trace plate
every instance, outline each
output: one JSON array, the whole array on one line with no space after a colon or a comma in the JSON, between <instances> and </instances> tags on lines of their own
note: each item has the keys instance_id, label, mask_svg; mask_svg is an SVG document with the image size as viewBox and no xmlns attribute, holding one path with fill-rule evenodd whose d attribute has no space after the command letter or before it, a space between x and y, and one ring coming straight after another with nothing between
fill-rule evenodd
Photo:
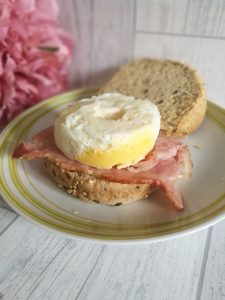
<instances>
[{"instance_id":1,"label":"plate","mask_svg":"<svg viewBox=\"0 0 225 300\"><path fill-rule=\"evenodd\" d=\"M208 105L207 116L201 127L194 133L183 140L189 145L193 164L193 177L189 180L183 180L179 185L184 199L185 209L181 212L174 209L160 191L155 192L149 199L145 199L126 205L116 207L87 203L73 197L58 187L47 173L42 160L28 161L11 159L13 150L20 141L30 139L33 134L52 124L55 117L59 112L73 101L96 94L97 89L82 89L56 96L33 107L22 114L7 126L1 134L0 143L0 189L3 197L14 210L31 221L52 231L58 232L72 238L78 238L89 239L100 242L125 243L141 243L158 241L190 233L207 227L225 218L225 110L209 102Z\"/></svg>"}]
</instances>

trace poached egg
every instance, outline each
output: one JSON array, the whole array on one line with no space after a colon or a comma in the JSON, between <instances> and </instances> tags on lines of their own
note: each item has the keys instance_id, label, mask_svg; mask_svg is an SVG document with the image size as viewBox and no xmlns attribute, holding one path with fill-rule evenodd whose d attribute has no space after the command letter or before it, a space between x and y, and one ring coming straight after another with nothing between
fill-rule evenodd
<instances>
[{"instance_id":1,"label":"poached egg","mask_svg":"<svg viewBox=\"0 0 225 300\"><path fill-rule=\"evenodd\" d=\"M57 146L64 154L68 158L99 169L109 169L116 165L119 168L124 168L135 164L144 158L148 152L152 150L160 130L160 114L158 109L153 103L148 100L137 99L117 93L109 93L98 96L94 96L90 99L82 99L66 109L56 118L54 125L54 132L55 142Z\"/></svg>"}]
</instances>

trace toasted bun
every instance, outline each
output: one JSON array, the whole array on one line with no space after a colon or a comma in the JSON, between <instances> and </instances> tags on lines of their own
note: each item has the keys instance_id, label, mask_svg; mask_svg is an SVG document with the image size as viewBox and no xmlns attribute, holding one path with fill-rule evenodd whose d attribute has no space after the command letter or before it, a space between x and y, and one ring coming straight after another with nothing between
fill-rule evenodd
<instances>
[{"instance_id":1,"label":"toasted bun","mask_svg":"<svg viewBox=\"0 0 225 300\"><path fill-rule=\"evenodd\" d=\"M68 193L81 199L85 201L91 202L102 203L110 205L117 205L126 204L137 200L149 196L153 190L150 185L146 184L124 184L112 182L96 178L95 176L68 170L60 167L53 162L47 159L44 159L47 170L57 183L61 187L65 188Z\"/></svg>"},{"instance_id":2,"label":"toasted bun","mask_svg":"<svg viewBox=\"0 0 225 300\"><path fill-rule=\"evenodd\" d=\"M184 136L189 134L198 128L202 122L206 111L206 102L204 88L202 83L196 72L186 65L180 62L165 60L158 60L146 58L134 61L123 66L105 86L101 88L99 93L117 92L143 99L147 98L157 105L161 114L161 131L163 134L177 136Z\"/></svg>"}]
</instances>

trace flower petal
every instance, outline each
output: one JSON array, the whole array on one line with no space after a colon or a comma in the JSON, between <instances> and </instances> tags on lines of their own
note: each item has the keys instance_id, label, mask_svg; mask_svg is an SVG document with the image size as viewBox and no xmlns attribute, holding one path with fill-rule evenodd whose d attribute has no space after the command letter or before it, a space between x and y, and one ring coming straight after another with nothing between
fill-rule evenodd
<instances>
[{"instance_id":1,"label":"flower petal","mask_svg":"<svg viewBox=\"0 0 225 300\"><path fill-rule=\"evenodd\" d=\"M68 85L68 73L69 61L72 55L73 43L71 37L60 28L58 22L58 7L55 0L0 0L0 74L1 78L0 85L0 126L3 126L19 113L34 104L48 97L66 89Z\"/></svg>"},{"instance_id":2,"label":"flower petal","mask_svg":"<svg viewBox=\"0 0 225 300\"><path fill-rule=\"evenodd\" d=\"M18 16L22 17L31 12L35 10L35 2L37 1L33 0L16 0L14 4L14 9L17 15L20 15ZM50 0L45 1L47 2Z\"/></svg>"}]
</instances>

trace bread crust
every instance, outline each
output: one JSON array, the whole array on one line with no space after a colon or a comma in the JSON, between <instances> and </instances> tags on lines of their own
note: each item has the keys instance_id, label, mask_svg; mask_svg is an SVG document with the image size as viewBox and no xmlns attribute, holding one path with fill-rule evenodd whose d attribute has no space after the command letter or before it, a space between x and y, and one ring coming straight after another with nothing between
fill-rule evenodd
<instances>
[{"instance_id":1,"label":"bread crust","mask_svg":"<svg viewBox=\"0 0 225 300\"><path fill-rule=\"evenodd\" d=\"M68 170L60 167L54 162L44 158L45 165L48 171L51 176L57 183L59 187L66 189L68 193L75 197L78 197L83 200L89 202L100 203L110 205L116 205L127 204L134 201L144 198L148 197L152 192L154 188L147 184L126 184L111 182L101 179L95 177L95 176Z\"/></svg>"},{"instance_id":2,"label":"bread crust","mask_svg":"<svg viewBox=\"0 0 225 300\"><path fill-rule=\"evenodd\" d=\"M148 58L143 58L131 62L121 67L121 68L106 85L100 89L99 94L110 92L119 92L124 94L133 96L137 98L148 99L157 105L161 114L161 133L171 136L183 137L195 131L201 124L205 116L207 103L205 93L204 86L196 71L187 65L177 61L152 59Z\"/></svg>"}]
</instances>

